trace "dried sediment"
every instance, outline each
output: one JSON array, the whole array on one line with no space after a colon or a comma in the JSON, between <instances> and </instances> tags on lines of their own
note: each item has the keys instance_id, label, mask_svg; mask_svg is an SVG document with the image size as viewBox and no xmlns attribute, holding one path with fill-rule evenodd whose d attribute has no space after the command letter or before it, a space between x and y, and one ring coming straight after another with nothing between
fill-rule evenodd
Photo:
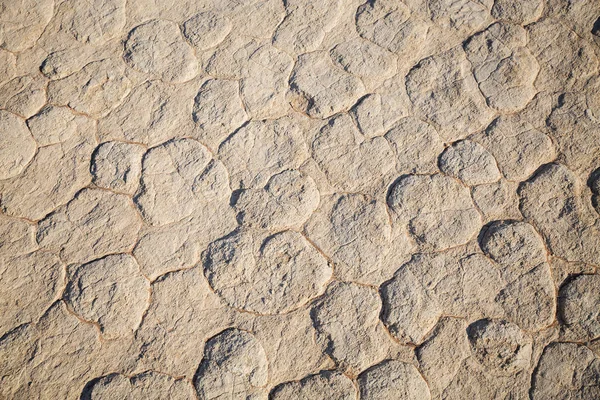
<instances>
[{"instance_id":1,"label":"dried sediment","mask_svg":"<svg viewBox=\"0 0 600 400\"><path fill-rule=\"evenodd\" d=\"M545 0L193 0L164 2L152 0L0 0L0 398L5 399L353 399L600 399L600 3L593 1Z\"/></svg>"}]
</instances>

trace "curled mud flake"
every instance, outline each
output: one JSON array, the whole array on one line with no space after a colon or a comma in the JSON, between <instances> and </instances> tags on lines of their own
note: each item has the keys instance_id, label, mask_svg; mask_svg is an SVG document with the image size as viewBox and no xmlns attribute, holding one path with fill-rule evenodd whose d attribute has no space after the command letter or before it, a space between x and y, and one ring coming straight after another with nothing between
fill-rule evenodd
<instances>
[{"instance_id":1,"label":"curled mud flake","mask_svg":"<svg viewBox=\"0 0 600 400\"><path fill-rule=\"evenodd\" d=\"M446 314L465 316L469 321L484 316L492 317L502 315L501 307L495 302L495 297L501 290L506 283L506 279L490 259L479 253L475 253L461 258L458 262L458 268L439 282L435 291L441 303L448 304ZM459 286L454 289L455 280Z\"/></svg>"},{"instance_id":2,"label":"curled mud flake","mask_svg":"<svg viewBox=\"0 0 600 400\"><path fill-rule=\"evenodd\" d=\"M122 34L126 21L126 0L94 0L82 2L77 0L69 0L64 2L57 7L56 20L60 22L60 30L72 35L78 42L96 45L101 45L110 40L118 37Z\"/></svg>"},{"instance_id":3,"label":"curled mud flake","mask_svg":"<svg viewBox=\"0 0 600 400\"><path fill-rule=\"evenodd\" d=\"M9 81L14 78L17 72L16 69L16 57L13 53L0 49L0 84L4 84L5 82Z\"/></svg>"},{"instance_id":4,"label":"curled mud flake","mask_svg":"<svg viewBox=\"0 0 600 400\"><path fill-rule=\"evenodd\" d=\"M230 174L233 189L264 187L272 176L289 169L298 169L309 156L302 129L296 122L289 118L283 118L275 120L252 121L241 128L223 142L219 148L218 155Z\"/></svg>"},{"instance_id":5,"label":"curled mud flake","mask_svg":"<svg viewBox=\"0 0 600 400\"><path fill-rule=\"evenodd\" d=\"M442 307L432 293L421 285L419 277L415 275L411 268L405 264L394 276L391 280L381 286L380 292L384 306L384 311L381 317L391 334L403 343L421 343L426 335L436 324L442 313Z\"/></svg>"},{"instance_id":6,"label":"curled mud flake","mask_svg":"<svg viewBox=\"0 0 600 400\"><path fill-rule=\"evenodd\" d=\"M20 255L17 251L11 254L0 254L0 337L8 331L22 324L36 321L57 298L64 287L64 264L54 255L47 252L37 251Z\"/></svg>"},{"instance_id":7,"label":"curled mud flake","mask_svg":"<svg viewBox=\"0 0 600 400\"><path fill-rule=\"evenodd\" d=\"M438 25L445 31L454 32L459 38L464 39L469 35L485 27L491 20L490 10L494 2L491 0L427 0L427 7L432 21Z\"/></svg>"},{"instance_id":8,"label":"curled mud flake","mask_svg":"<svg viewBox=\"0 0 600 400\"><path fill-rule=\"evenodd\" d=\"M577 92L568 92L558 96L557 102L553 103L553 108L547 120L550 129L548 133L556 145L557 155L556 160L574 172L582 182L588 180L589 173L598 167L598 159L597 155L600 151L600 99L599 87L600 89L600 80L597 76L587 80L585 85L586 89L585 93Z\"/></svg>"},{"instance_id":9,"label":"curled mud flake","mask_svg":"<svg viewBox=\"0 0 600 400\"><path fill-rule=\"evenodd\" d=\"M523 216L534 224L545 240L552 253L569 261L582 261L598 266L600 258L600 236L596 221L597 215L586 206L581 195L582 185L579 179L566 166L559 164L548 164L540 169L531 179L521 184L519 188L520 206Z\"/></svg>"},{"instance_id":10,"label":"curled mud flake","mask_svg":"<svg viewBox=\"0 0 600 400\"><path fill-rule=\"evenodd\" d=\"M420 369L430 386L431 393L433 398L440 395L451 383L459 372L463 362L470 355L470 351L468 339L466 331L466 321L456 318L446 317L441 319L429 335L427 339L416 351Z\"/></svg>"},{"instance_id":11,"label":"curled mud flake","mask_svg":"<svg viewBox=\"0 0 600 400\"><path fill-rule=\"evenodd\" d=\"M327 118L335 114L348 109L364 94L365 90L363 83L359 78L335 66L326 51L317 51L299 56L289 80L290 90L289 96L294 109L315 118Z\"/></svg>"},{"instance_id":12,"label":"curled mud flake","mask_svg":"<svg viewBox=\"0 0 600 400\"><path fill-rule=\"evenodd\" d=\"M481 227L481 217L475 208L468 189L452 178L441 175L408 175L400 178L391 189L388 199L388 203L399 223L406 225L411 235L423 249L434 250L441 250L467 243Z\"/></svg>"},{"instance_id":13,"label":"curled mud flake","mask_svg":"<svg viewBox=\"0 0 600 400\"><path fill-rule=\"evenodd\" d=\"M68 203L49 215L38 223L37 241L42 248L58 252L65 261L71 263L80 263L101 257L107 254L130 251L135 243L137 235L142 223L130 199L126 195L118 194L100 189L83 189Z\"/></svg>"},{"instance_id":14,"label":"curled mud flake","mask_svg":"<svg viewBox=\"0 0 600 400\"><path fill-rule=\"evenodd\" d=\"M552 18L546 18L527 26L529 37L527 46L540 65L540 71L535 80L535 85L538 90L559 91L582 90L588 79L596 73L598 68L598 60L594 53L592 44L567 27L560 19Z\"/></svg>"},{"instance_id":15,"label":"curled mud flake","mask_svg":"<svg viewBox=\"0 0 600 400\"><path fill-rule=\"evenodd\" d=\"M28 49L34 46L36 42L42 34L46 26L50 21L54 13L55 0L24 0L26 1L14 2L6 1L2 3L2 15L0 18L0 47L12 52L20 52Z\"/></svg>"},{"instance_id":16,"label":"curled mud flake","mask_svg":"<svg viewBox=\"0 0 600 400\"><path fill-rule=\"evenodd\" d=\"M370 284L378 285L390 277L397 268L397 264L412 251L413 246L404 231L393 229L384 203L364 195L356 194L347 194L331 196L323 199L319 208L312 216L306 224L305 229L308 238L318 246L323 252L331 257L336 267L335 274L339 279Z\"/></svg>"},{"instance_id":17,"label":"curled mud flake","mask_svg":"<svg viewBox=\"0 0 600 400\"><path fill-rule=\"evenodd\" d=\"M228 79L235 80L250 76L248 59L264 42L257 40L253 37L242 36L236 32L231 34L218 46L205 52L202 57L204 70L209 76L220 79Z\"/></svg>"},{"instance_id":18,"label":"curled mud flake","mask_svg":"<svg viewBox=\"0 0 600 400\"><path fill-rule=\"evenodd\" d=\"M84 113L96 119L104 117L112 110L122 103L131 90L132 83L125 75L125 66L119 59L106 59L91 62L82 69L62 79L51 81L48 85L48 103L69 107L80 113Z\"/></svg>"},{"instance_id":19,"label":"curled mud flake","mask_svg":"<svg viewBox=\"0 0 600 400\"><path fill-rule=\"evenodd\" d=\"M362 134L369 138L382 135L386 127L384 125L384 118L382 114L382 98L379 93L365 95L349 112L358 128Z\"/></svg>"},{"instance_id":20,"label":"curled mud flake","mask_svg":"<svg viewBox=\"0 0 600 400\"><path fill-rule=\"evenodd\" d=\"M300 309L286 314L254 317L250 319L252 330L264 347L269 363L269 389L284 382L300 380L310 374L326 369L334 368L333 362L314 340L314 329L310 314L310 309L304 306ZM272 339L277 336L277 340Z\"/></svg>"},{"instance_id":21,"label":"curled mud flake","mask_svg":"<svg viewBox=\"0 0 600 400\"><path fill-rule=\"evenodd\" d=\"M39 69L42 74L47 78L51 80L56 80L65 78L79 71L85 67L85 65L92 61L98 60L98 56L93 52L94 48L85 46L81 47L77 47L77 46L58 50L51 52L42 62Z\"/></svg>"},{"instance_id":22,"label":"curled mud flake","mask_svg":"<svg viewBox=\"0 0 600 400\"><path fill-rule=\"evenodd\" d=\"M365 400L386 399L409 400L416 399L427 400L431 399L429 388L426 382L415 366L410 364L395 360L387 360L370 368L359 375L357 379L360 390L360 398Z\"/></svg>"},{"instance_id":23,"label":"curled mud flake","mask_svg":"<svg viewBox=\"0 0 600 400\"><path fill-rule=\"evenodd\" d=\"M424 129L417 124L418 119L414 118L408 118L410 106L410 101L406 93L404 78L400 73L385 81L374 93L368 94L360 99L349 112L360 131L367 138L372 138L384 135L387 132L395 129L396 125L409 127L408 121L414 121L415 127L414 131L410 128L406 133L416 142L420 142L420 135L417 133ZM430 140L428 135L425 134L425 140ZM433 143L431 147L436 147ZM400 134L404 135L403 130Z\"/></svg>"},{"instance_id":24,"label":"curled mud flake","mask_svg":"<svg viewBox=\"0 0 600 400\"><path fill-rule=\"evenodd\" d=\"M372 83L377 86L395 74L397 65L396 58L392 53L367 40L357 39L341 43L337 45L331 50L330 55L333 62L346 71L363 79L363 81Z\"/></svg>"},{"instance_id":25,"label":"curled mud flake","mask_svg":"<svg viewBox=\"0 0 600 400\"><path fill-rule=\"evenodd\" d=\"M416 19L412 14L410 8L401 1L379 0L365 2L357 9L356 16L356 28L360 36L392 52L410 57L417 51L421 41L425 39L427 32L427 25L424 21Z\"/></svg>"},{"instance_id":26,"label":"curled mud flake","mask_svg":"<svg viewBox=\"0 0 600 400\"><path fill-rule=\"evenodd\" d=\"M268 379L268 361L264 350L260 342L250 333L236 329L228 329L207 341L204 351L204 358L200 364L194 380L196 390L200 398L208 400L234 395L239 398L254 399L266 399L267 395L265 387Z\"/></svg>"},{"instance_id":27,"label":"curled mud flake","mask_svg":"<svg viewBox=\"0 0 600 400\"><path fill-rule=\"evenodd\" d=\"M100 400L112 398L117 398L130 399L141 398L149 400L158 400L168 398L186 400L196 399L193 387L190 383L182 379L176 379L168 375L153 371L148 371L129 377L119 374L113 374L95 379L87 385L82 393L81 398L87 400Z\"/></svg>"},{"instance_id":28,"label":"curled mud flake","mask_svg":"<svg viewBox=\"0 0 600 400\"><path fill-rule=\"evenodd\" d=\"M11 256L16 256L33 252L37 248L37 244L35 241L35 225L24 221L20 219L5 216L1 215L0 218L0 257Z\"/></svg>"},{"instance_id":29,"label":"curled mud flake","mask_svg":"<svg viewBox=\"0 0 600 400\"><path fill-rule=\"evenodd\" d=\"M590 174L588 185L589 185L590 189L594 195L600 195L600 168L598 168Z\"/></svg>"},{"instance_id":30,"label":"curled mud flake","mask_svg":"<svg viewBox=\"0 0 600 400\"><path fill-rule=\"evenodd\" d=\"M570 262L558 257L550 257L550 264L552 276L555 283L555 287L560 288L564 285L571 279L579 275L586 274L595 274L595 267L592 265L580 262ZM560 292L559 290L558 304L558 308L560 311ZM558 316L558 320L560 323L560 313Z\"/></svg>"},{"instance_id":31,"label":"curled mud flake","mask_svg":"<svg viewBox=\"0 0 600 400\"><path fill-rule=\"evenodd\" d=\"M495 300L496 295L504 288L505 282L497 268L488 258L478 253L465 256L448 252L430 254L420 254L413 256L412 260L401 267L390 281L381 286L380 293L385 307L381 317L392 335L402 342L419 344L423 342L426 334L434 327L441 315L453 315L471 320L487 316L502 316L503 312Z\"/></svg>"},{"instance_id":32,"label":"curled mud flake","mask_svg":"<svg viewBox=\"0 0 600 400\"><path fill-rule=\"evenodd\" d=\"M219 162L211 160L204 170L188 170L193 174L199 173L192 182L183 180L184 176L174 179L175 175L161 175L167 179L161 182L158 175L154 176L153 187L157 192L155 204L146 201L152 198L147 195L141 197L143 201L139 204L156 224L152 226L145 226L141 231L133 253L140 265L141 270L149 279L153 280L167 272L190 268L199 262L201 252L209 243L230 232L237 226L234 210L230 207L227 201L231 194L227 181L227 172ZM163 191L161 185L167 185L169 181L178 187L177 191L168 193ZM193 152L198 152L198 147L192 146L188 148ZM179 199L188 199L189 204L182 204Z\"/></svg>"},{"instance_id":33,"label":"curled mud flake","mask_svg":"<svg viewBox=\"0 0 600 400\"><path fill-rule=\"evenodd\" d=\"M98 324L104 337L111 339L132 335L141 322L142 315L147 307L150 296L150 284L139 272L139 267L135 260L132 256L124 254L113 255L81 265L71 275L65 293L65 298L70 308L84 319Z\"/></svg>"},{"instance_id":34,"label":"curled mud flake","mask_svg":"<svg viewBox=\"0 0 600 400\"><path fill-rule=\"evenodd\" d=\"M313 298L322 294L331 277L332 269L327 260L300 234L292 231L286 231L271 235L243 231L216 241L211 244L203 256L204 272L211 286L224 301L233 307L263 314L274 314L287 312L303 305Z\"/></svg>"},{"instance_id":35,"label":"curled mud flake","mask_svg":"<svg viewBox=\"0 0 600 400\"><path fill-rule=\"evenodd\" d=\"M196 232L191 222L177 227L168 226L163 229L151 230L141 235L139 240L134 248L133 253L140 265L142 271L149 279L153 280L167 272L190 268L196 264L200 258L200 245L193 238Z\"/></svg>"},{"instance_id":36,"label":"curled mud flake","mask_svg":"<svg viewBox=\"0 0 600 400\"><path fill-rule=\"evenodd\" d=\"M531 225L525 222L509 221L496 221L489 225L481 240L481 248L485 253L504 268L506 268L505 276L508 277L512 274L520 275L530 270L536 266L547 261L547 253L543 240Z\"/></svg>"},{"instance_id":37,"label":"curled mud flake","mask_svg":"<svg viewBox=\"0 0 600 400\"><path fill-rule=\"evenodd\" d=\"M473 65L474 76L489 106L501 112L512 113L525 107L532 99L537 91L534 87L534 82L541 68L536 59L525 46L527 41L527 33L522 26L499 22L490 26L484 31L473 36L465 45L467 57Z\"/></svg>"},{"instance_id":38,"label":"curled mud flake","mask_svg":"<svg viewBox=\"0 0 600 400\"><path fill-rule=\"evenodd\" d=\"M320 46L326 34L333 29L340 20L344 5L344 0L327 0L316 3L310 3L300 0L292 0L284 2L287 15L278 27L273 36L273 44L277 47L291 54L301 54L314 51Z\"/></svg>"},{"instance_id":39,"label":"curled mud flake","mask_svg":"<svg viewBox=\"0 0 600 400\"><path fill-rule=\"evenodd\" d=\"M530 366L513 374L500 375L493 371L488 370L487 367L479 363L473 355L465 360L446 388L443 391L442 398L456 400L462 399L465 395L471 398L491 399L504 398L528 398L531 379L530 371L532 370ZM504 345L504 338L500 338L499 342L494 339L486 344L487 346ZM500 348L491 348L492 354L497 350L503 351L501 346Z\"/></svg>"},{"instance_id":40,"label":"curled mud flake","mask_svg":"<svg viewBox=\"0 0 600 400\"><path fill-rule=\"evenodd\" d=\"M543 0L535 0L524 2L517 0L495 0L492 9L492 16L497 19L502 20L521 25L527 25L539 19L542 14L544 6Z\"/></svg>"},{"instance_id":41,"label":"curled mud flake","mask_svg":"<svg viewBox=\"0 0 600 400\"><path fill-rule=\"evenodd\" d=\"M532 175L540 165L552 161L555 157L554 145L549 137L530 123L525 116L516 115L502 116L493 121L484 131L474 136L473 140L485 147L496 159L498 167L506 179L513 181L523 181Z\"/></svg>"},{"instance_id":42,"label":"curled mud flake","mask_svg":"<svg viewBox=\"0 0 600 400\"><path fill-rule=\"evenodd\" d=\"M333 400L355 400L357 397L356 389L352 381L347 377L339 372L329 371L324 371L317 374L306 377L298 381L284 383L274 388L270 393L269 398L275 400L295 399L300 400L309 400L317 398L325 398Z\"/></svg>"},{"instance_id":43,"label":"curled mud flake","mask_svg":"<svg viewBox=\"0 0 600 400\"><path fill-rule=\"evenodd\" d=\"M583 345L571 343L551 343L544 350L532 378L531 399L536 400L555 398L566 398L591 399L600 397L600 385L597 380L600 373L600 359L589 349Z\"/></svg>"},{"instance_id":44,"label":"curled mud flake","mask_svg":"<svg viewBox=\"0 0 600 400\"><path fill-rule=\"evenodd\" d=\"M590 3L586 2L580 3L565 3L559 0L550 0L544 3L544 15L549 15L561 20L567 27L575 32L580 36L591 42L595 42L595 36L598 36L598 17L600 10L600 5L596 3Z\"/></svg>"},{"instance_id":45,"label":"curled mud flake","mask_svg":"<svg viewBox=\"0 0 600 400\"><path fill-rule=\"evenodd\" d=\"M139 189L135 196L134 200L144 219L153 226L159 226L177 222L196 214L209 207L217 207L217 202L229 197L231 192L229 185L227 172L220 162L213 159L208 149L197 141L192 139L175 139L151 149L144 155Z\"/></svg>"},{"instance_id":46,"label":"curled mud flake","mask_svg":"<svg viewBox=\"0 0 600 400\"><path fill-rule=\"evenodd\" d=\"M493 183L476 186L472 188L471 193L474 203L478 209L483 214L485 221L496 220L501 218L512 219L517 219L522 217L519 208L519 199L516 192L519 184L501 179Z\"/></svg>"},{"instance_id":47,"label":"curled mud flake","mask_svg":"<svg viewBox=\"0 0 600 400\"><path fill-rule=\"evenodd\" d=\"M600 77L594 76L588 80L585 90L585 95L578 96L574 97L580 101L575 102L567 96L564 98L559 98L559 102L568 109L571 108L578 111L580 113L580 109L586 107L586 115L589 120L595 121L600 115L600 93L598 93L598 88L600 85ZM574 122L572 118L567 118L567 122L571 125ZM582 97L585 98L585 103L580 100ZM559 117L555 122L559 122ZM564 102L564 104L562 100L568 100Z\"/></svg>"},{"instance_id":48,"label":"curled mud flake","mask_svg":"<svg viewBox=\"0 0 600 400\"><path fill-rule=\"evenodd\" d=\"M29 324L23 324L7 332L2 332L0 339L0 367L3 371L1 380L0 395L7 398L13 397L20 387L19 378L21 377L23 369L23 364L32 359L37 350L38 340L38 332L34 323Z\"/></svg>"},{"instance_id":49,"label":"curled mud flake","mask_svg":"<svg viewBox=\"0 0 600 400\"><path fill-rule=\"evenodd\" d=\"M529 368L532 355L533 341L531 337L525 333L517 326L509 322L483 319L475 322L467 327L467 332L470 346L473 354L478 363L484 367L485 371L495 375L508 376L514 375L521 371Z\"/></svg>"},{"instance_id":50,"label":"curled mud flake","mask_svg":"<svg viewBox=\"0 0 600 400\"><path fill-rule=\"evenodd\" d=\"M136 332L136 341L144 350L139 356L139 364L154 370L160 370L172 376L185 376L191 379L198 368L205 342L209 338L234 324L234 320L240 321L238 313L227 307L211 289L199 267L172 272L158 278L152 284L152 300L139 328Z\"/></svg>"},{"instance_id":51,"label":"curled mud flake","mask_svg":"<svg viewBox=\"0 0 600 400\"><path fill-rule=\"evenodd\" d=\"M107 368L116 368L116 364L104 353L108 347L104 347L98 339L98 332L96 327L81 321L68 310L62 301L57 301L47 309L38 322L21 326L0 338L0 358L3 369L2 385L0 387L0 394L7 398L34 398L38 399L77 398L86 384L95 377L102 375ZM63 384L37 385L46 379Z\"/></svg>"},{"instance_id":52,"label":"curled mud flake","mask_svg":"<svg viewBox=\"0 0 600 400\"><path fill-rule=\"evenodd\" d=\"M323 298L311 308L311 314L317 334L316 338L317 342L326 353L336 361L341 369L352 375L356 375L368 367L385 359L393 343L379 321L382 304L377 292L370 287L349 283L336 282L329 286Z\"/></svg>"},{"instance_id":53,"label":"curled mud flake","mask_svg":"<svg viewBox=\"0 0 600 400\"><path fill-rule=\"evenodd\" d=\"M588 181L588 185L592 192L592 205L600 216L600 167L590 174Z\"/></svg>"},{"instance_id":54,"label":"curled mud flake","mask_svg":"<svg viewBox=\"0 0 600 400\"><path fill-rule=\"evenodd\" d=\"M145 82L135 87L123 102L109 114L98 122L98 135L101 141L115 140L142 143L153 147L175 137L198 136L194 128L194 124L191 117L193 104L192 99L197 91L196 85L169 85L157 80Z\"/></svg>"},{"instance_id":55,"label":"curled mud flake","mask_svg":"<svg viewBox=\"0 0 600 400\"><path fill-rule=\"evenodd\" d=\"M139 145L121 142L105 142L96 148L92 158L91 169L93 183L100 187L129 194L133 194L137 189L141 172L142 158L145 152L145 148Z\"/></svg>"},{"instance_id":56,"label":"curled mud flake","mask_svg":"<svg viewBox=\"0 0 600 400\"><path fill-rule=\"evenodd\" d=\"M45 87L46 83L44 79L38 76L30 75L25 75L13 79L0 87L0 107L6 110L24 117L29 118L35 114L43 107L46 102L46 98Z\"/></svg>"},{"instance_id":57,"label":"curled mud flake","mask_svg":"<svg viewBox=\"0 0 600 400\"><path fill-rule=\"evenodd\" d=\"M232 25L229 19L225 16L210 10L198 14L187 20L183 25L183 34L190 43L199 51L206 50L217 45L222 42L232 29Z\"/></svg>"},{"instance_id":58,"label":"curled mud flake","mask_svg":"<svg viewBox=\"0 0 600 400\"><path fill-rule=\"evenodd\" d=\"M123 56L128 65L135 69L152 75L167 82L179 83L188 81L194 78L198 72L198 62L191 46L186 42L181 33L179 26L174 22L162 20L154 20L138 26L131 31L125 43Z\"/></svg>"},{"instance_id":59,"label":"curled mud flake","mask_svg":"<svg viewBox=\"0 0 600 400\"><path fill-rule=\"evenodd\" d=\"M248 120L248 116L244 108L239 92L239 82L217 79L206 81L201 87L194 100L194 105L192 115L194 121L200 131L198 135L200 140L213 148L217 148L222 141L236 129L243 125Z\"/></svg>"},{"instance_id":60,"label":"curled mud flake","mask_svg":"<svg viewBox=\"0 0 600 400\"><path fill-rule=\"evenodd\" d=\"M191 268L199 262L201 252L209 243L226 234L236 227L235 214L227 207L219 205L205 207L199 212L178 222L158 227L145 227L140 233L139 239L133 251L134 256L140 265L142 273L152 281L167 272ZM221 218L213 218L216 213Z\"/></svg>"},{"instance_id":61,"label":"curled mud flake","mask_svg":"<svg viewBox=\"0 0 600 400\"><path fill-rule=\"evenodd\" d=\"M0 0L0 399L16 399L292 399L547 399L576 400L600 399L600 300L598 296L600 255L600 0Z\"/></svg>"},{"instance_id":62,"label":"curled mud flake","mask_svg":"<svg viewBox=\"0 0 600 400\"><path fill-rule=\"evenodd\" d=\"M89 184L91 179L89 171L91 155L95 146L95 124L93 120L62 107L47 106L27 121L27 125L39 147L33 158L20 175L0 182L0 192L2 193L1 206L5 213L12 216L24 217L33 220L41 219L59 206L69 201L82 188Z\"/></svg>"},{"instance_id":63,"label":"curled mud flake","mask_svg":"<svg viewBox=\"0 0 600 400\"><path fill-rule=\"evenodd\" d=\"M452 176L459 179L466 185L471 186L492 183L500 179L500 172L493 156L482 146L470 140L465 140L455 143L444 151L440 156L439 163L441 171L448 175Z\"/></svg>"},{"instance_id":64,"label":"curled mud flake","mask_svg":"<svg viewBox=\"0 0 600 400\"><path fill-rule=\"evenodd\" d=\"M553 323L556 313L556 296L554 284L550 272L550 266L546 263L542 263L528 272L520 276L510 283L496 296L496 300L504 310L506 319L516 324L521 328L528 331L539 331Z\"/></svg>"},{"instance_id":65,"label":"curled mud flake","mask_svg":"<svg viewBox=\"0 0 600 400\"><path fill-rule=\"evenodd\" d=\"M486 104L484 99L471 72L471 64L467 59L462 49L458 47L424 59L414 66L406 77L406 88L410 99L418 115L428 120L436 129L445 141L455 141L463 138L481 129L488 124L493 114Z\"/></svg>"},{"instance_id":66,"label":"curled mud flake","mask_svg":"<svg viewBox=\"0 0 600 400\"><path fill-rule=\"evenodd\" d=\"M341 191L352 192L362 192L378 186L386 175L394 166L393 154L389 143L382 137L377 137L369 139L364 138L356 128L348 115L343 114L330 120L324 125L316 136L312 144L312 154L314 159L326 175L331 185Z\"/></svg>"},{"instance_id":67,"label":"curled mud flake","mask_svg":"<svg viewBox=\"0 0 600 400\"><path fill-rule=\"evenodd\" d=\"M569 281L560 289L558 297L558 317L564 331L563 335L567 340L580 341L592 340L600 336L600 296L598 290L600 283L600 275L580 275Z\"/></svg>"},{"instance_id":68,"label":"curled mud flake","mask_svg":"<svg viewBox=\"0 0 600 400\"><path fill-rule=\"evenodd\" d=\"M293 228L300 228L318 207L320 200L320 196L315 182L311 177L296 170L287 170L272 177L263 189L249 189L241 192L234 206L238 214L238 221L244 226L272 230L277 230Z\"/></svg>"},{"instance_id":69,"label":"curled mud flake","mask_svg":"<svg viewBox=\"0 0 600 400\"><path fill-rule=\"evenodd\" d=\"M270 45L264 45L249 56L248 75L240 81L240 94L247 112L253 119L272 119L285 116L291 109L286 99L286 94L288 90L288 80L293 67L293 60L290 56Z\"/></svg>"},{"instance_id":70,"label":"curled mud flake","mask_svg":"<svg viewBox=\"0 0 600 400\"><path fill-rule=\"evenodd\" d=\"M408 117L399 120L384 136L386 140L390 143L395 155L396 167L396 171L401 174L406 173L413 173L424 174L437 172L438 155L444 150L444 145L436 130L430 125L414 117Z\"/></svg>"},{"instance_id":71,"label":"curled mud flake","mask_svg":"<svg viewBox=\"0 0 600 400\"><path fill-rule=\"evenodd\" d=\"M20 174L25 168L35 155L37 147L36 143L23 119L14 114L2 110L0 113L0 180L11 178Z\"/></svg>"}]
</instances>

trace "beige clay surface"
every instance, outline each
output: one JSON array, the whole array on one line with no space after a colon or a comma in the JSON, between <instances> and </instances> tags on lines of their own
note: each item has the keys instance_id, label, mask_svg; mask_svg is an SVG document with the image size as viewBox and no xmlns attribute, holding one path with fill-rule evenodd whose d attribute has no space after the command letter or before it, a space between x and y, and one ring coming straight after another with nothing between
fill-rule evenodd
<instances>
[{"instance_id":1,"label":"beige clay surface","mask_svg":"<svg viewBox=\"0 0 600 400\"><path fill-rule=\"evenodd\" d=\"M0 0L0 399L175 400L427 400L435 399L600 400L600 1L585 0Z\"/></svg>"}]
</instances>

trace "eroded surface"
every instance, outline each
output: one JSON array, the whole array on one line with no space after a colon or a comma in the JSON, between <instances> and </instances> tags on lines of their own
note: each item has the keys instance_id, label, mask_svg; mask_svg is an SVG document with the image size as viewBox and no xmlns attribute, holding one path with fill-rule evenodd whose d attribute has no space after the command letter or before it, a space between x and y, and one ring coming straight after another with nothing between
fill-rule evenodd
<instances>
[{"instance_id":1,"label":"eroded surface","mask_svg":"<svg viewBox=\"0 0 600 400\"><path fill-rule=\"evenodd\" d=\"M0 399L337 399L341 400L518 399L600 399L600 6L597 1L545 0L193 0L177 1L135 0L0 0Z\"/></svg>"}]
</instances>

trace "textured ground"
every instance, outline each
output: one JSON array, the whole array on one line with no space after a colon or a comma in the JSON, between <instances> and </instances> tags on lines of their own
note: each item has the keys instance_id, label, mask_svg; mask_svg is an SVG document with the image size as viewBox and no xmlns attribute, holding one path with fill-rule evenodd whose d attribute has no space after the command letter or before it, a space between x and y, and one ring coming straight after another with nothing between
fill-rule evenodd
<instances>
[{"instance_id":1,"label":"textured ground","mask_svg":"<svg viewBox=\"0 0 600 400\"><path fill-rule=\"evenodd\" d=\"M365 399L600 399L600 2L591 0L139 0L0 0L0 399Z\"/></svg>"}]
</instances>

